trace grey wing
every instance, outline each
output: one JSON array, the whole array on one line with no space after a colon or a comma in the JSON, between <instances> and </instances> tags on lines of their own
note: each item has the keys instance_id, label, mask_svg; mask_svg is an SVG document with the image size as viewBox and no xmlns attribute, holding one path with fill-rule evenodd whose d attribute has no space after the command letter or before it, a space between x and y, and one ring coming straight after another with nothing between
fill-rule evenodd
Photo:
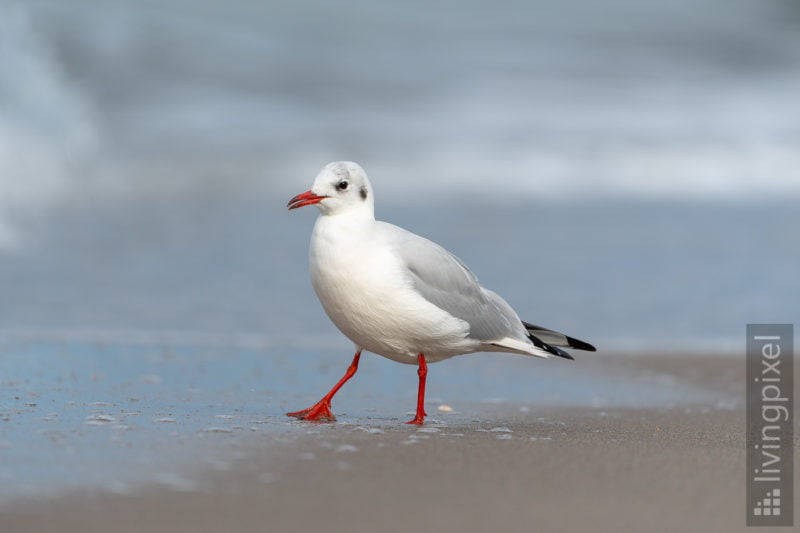
<instances>
[{"instance_id":1,"label":"grey wing","mask_svg":"<svg viewBox=\"0 0 800 533\"><path fill-rule=\"evenodd\" d=\"M480 341L489 341L509 337L527 341L527 335L518 316L510 306L497 294L480 286L476 277L459 259L435 243L399 228L386 224L394 229L394 248L405 264L409 278L414 288L423 298L452 315L468 323L470 330L470 338Z\"/></svg>"}]
</instances>

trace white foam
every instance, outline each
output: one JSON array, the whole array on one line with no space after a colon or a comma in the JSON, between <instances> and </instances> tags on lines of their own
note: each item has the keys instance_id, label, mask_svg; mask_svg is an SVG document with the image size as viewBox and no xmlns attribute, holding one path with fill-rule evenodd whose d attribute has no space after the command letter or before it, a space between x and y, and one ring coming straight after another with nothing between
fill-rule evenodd
<instances>
[{"instance_id":1,"label":"white foam","mask_svg":"<svg viewBox=\"0 0 800 533\"><path fill-rule=\"evenodd\" d=\"M536 17L503 16L483 8L447 14L452 23L443 29L406 14L371 20L362 27L381 34L372 47L362 47L357 38L340 40L337 54L319 56L325 33L301 31L315 18L300 8L287 7L280 31L269 17L253 17L246 8L226 10L224 17L208 6L189 19L168 16L136 4L59 7L58 3L14 3L4 7L0 34L0 251L26 243L28 222L64 205L81 207L81 202L124 203L139 195L155 201L167 198L177 206L224 192L291 195L302 189L325 161L351 156L363 161L384 204L418 198L421 185L433 202L459 194L482 195L495 190L501 199L622 197L735 198L800 195L799 107L795 103L800 76L791 67L798 36L774 24L772 7L738 0L683 24L681 7L670 1L643 12L630 0L604 2L603 12L638 15L633 19L611 15L598 20L592 6L542 6L534 2L520 8ZM740 57L730 64L718 54L729 34L771 61ZM359 25L365 2L353 2L323 16ZM454 43L448 50L428 46L430 37ZM143 52L158 52L159 61L141 61ZM409 29L420 35L418 42L407 42ZM382 54L406 51L387 63ZM615 36L613 48L605 46L609 32Z\"/></svg>"},{"instance_id":2,"label":"white foam","mask_svg":"<svg viewBox=\"0 0 800 533\"><path fill-rule=\"evenodd\" d=\"M0 249L19 245L22 240L20 222L34 219L51 205L78 174L74 172L93 151L97 138L88 102L65 75L51 43L46 42L41 31L34 27L31 16L22 4L5 5L0 20L0 91L4 96L0 102Z\"/></svg>"}]
</instances>

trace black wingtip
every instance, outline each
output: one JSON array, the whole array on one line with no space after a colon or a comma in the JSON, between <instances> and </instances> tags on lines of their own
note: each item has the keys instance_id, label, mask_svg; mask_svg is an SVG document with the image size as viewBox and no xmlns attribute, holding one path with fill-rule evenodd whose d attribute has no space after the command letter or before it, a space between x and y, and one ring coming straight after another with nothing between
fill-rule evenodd
<instances>
[{"instance_id":1,"label":"black wingtip","mask_svg":"<svg viewBox=\"0 0 800 533\"><path fill-rule=\"evenodd\" d=\"M596 348L592 345L586 342L580 340L552 330L523 321L521 322L531 336L535 335L537 331L552 333L563 336L567 342L570 348L588 351L595 352Z\"/></svg>"},{"instance_id":2,"label":"black wingtip","mask_svg":"<svg viewBox=\"0 0 800 533\"><path fill-rule=\"evenodd\" d=\"M561 353L555 354L558 356L569 360L573 360L574 362L574 358L568 353L561 350L558 351Z\"/></svg>"},{"instance_id":3,"label":"black wingtip","mask_svg":"<svg viewBox=\"0 0 800 533\"><path fill-rule=\"evenodd\" d=\"M574 358L567 352L558 348L545 343L539 339L532 335L527 336L535 346L553 355L564 358L570 360L574 360Z\"/></svg>"},{"instance_id":4,"label":"black wingtip","mask_svg":"<svg viewBox=\"0 0 800 533\"><path fill-rule=\"evenodd\" d=\"M592 345L583 341L571 337L567 337L570 347L577 349L593 352L596 352L596 348Z\"/></svg>"}]
</instances>

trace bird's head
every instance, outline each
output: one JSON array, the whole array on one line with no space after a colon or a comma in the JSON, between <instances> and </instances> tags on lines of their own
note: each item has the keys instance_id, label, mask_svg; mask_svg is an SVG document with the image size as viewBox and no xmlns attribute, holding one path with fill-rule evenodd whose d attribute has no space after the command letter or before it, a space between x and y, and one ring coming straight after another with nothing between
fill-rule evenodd
<instances>
[{"instance_id":1,"label":"bird's head","mask_svg":"<svg viewBox=\"0 0 800 533\"><path fill-rule=\"evenodd\" d=\"M311 189L292 198L287 205L289 210L309 205L316 204L323 215L334 215L352 212L361 212L373 214L374 206L372 188L365 172L357 163L346 161L328 163L317 176Z\"/></svg>"}]
</instances>

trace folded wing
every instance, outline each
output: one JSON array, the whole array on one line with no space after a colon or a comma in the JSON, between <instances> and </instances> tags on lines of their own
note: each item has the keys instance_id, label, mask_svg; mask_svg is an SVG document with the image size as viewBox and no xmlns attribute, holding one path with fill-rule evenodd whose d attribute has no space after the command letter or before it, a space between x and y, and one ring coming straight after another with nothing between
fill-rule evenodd
<instances>
[{"instance_id":1,"label":"folded wing","mask_svg":"<svg viewBox=\"0 0 800 533\"><path fill-rule=\"evenodd\" d=\"M392 225L395 241L394 248L404 263L412 286L425 299L451 315L466 322L470 327L469 337L487 345L549 358L547 351L538 348L532 344L520 319L508 303L495 293L482 287L473 273L456 257L435 243Z\"/></svg>"}]
</instances>

